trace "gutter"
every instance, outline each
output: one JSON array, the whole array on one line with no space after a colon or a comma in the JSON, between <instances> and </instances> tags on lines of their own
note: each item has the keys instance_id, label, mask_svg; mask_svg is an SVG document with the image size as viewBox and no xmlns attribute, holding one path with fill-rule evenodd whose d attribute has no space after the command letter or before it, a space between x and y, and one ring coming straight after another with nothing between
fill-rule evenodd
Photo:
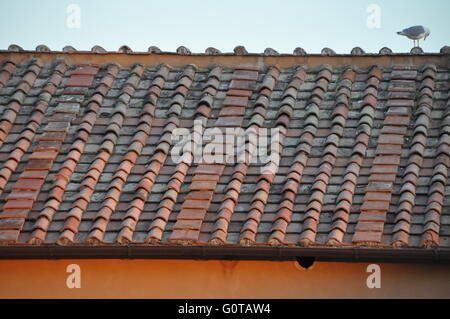
<instances>
[{"instance_id":1,"label":"gutter","mask_svg":"<svg viewBox=\"0 0 450 319\"><path fill-rule=\"evenodd\" d=\"M63 246L0 246L0 260L11 259L97 259L181 259L204 260L250 260L283 261L296 260L304 258L312 258L317 261L340 262L379 262L402 263L429 263L450 264L450 248L404 248L400 249L392 248L348 247L286 247L254 246L250 247L232 246L151 246L136 245L120 246Z\"/></svg>"}]
</instances>

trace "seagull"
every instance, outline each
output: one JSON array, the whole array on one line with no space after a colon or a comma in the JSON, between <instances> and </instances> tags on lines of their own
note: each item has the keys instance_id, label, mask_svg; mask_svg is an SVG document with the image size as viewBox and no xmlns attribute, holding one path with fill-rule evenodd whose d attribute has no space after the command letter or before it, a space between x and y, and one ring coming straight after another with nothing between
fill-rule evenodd
<instances>
[{"instance_id":1,"label":"seagull","mask_svg":"<svg viewBox=\"0 0 450 319\"><path fill-rule=\"evenodd\" d=\"M396 33L399 35L402 35L408 37L408 38L413 40L414 44L414 46L416 46L415 42L417 39L417 46L419 46L419 39L425 38L423 39L425 40L430 35L430 31L427 27L421 26L412 26Z\"/></svg>"}]
</instances>

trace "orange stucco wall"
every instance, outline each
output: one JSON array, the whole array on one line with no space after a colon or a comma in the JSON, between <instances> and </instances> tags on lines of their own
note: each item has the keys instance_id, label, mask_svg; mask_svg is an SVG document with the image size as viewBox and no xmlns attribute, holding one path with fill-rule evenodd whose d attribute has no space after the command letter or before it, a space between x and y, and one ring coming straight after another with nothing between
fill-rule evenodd
<instances>
[{"instance_id":1,"label":"orange stucco wall","mask_svg":"<svg viewBox=\"0 0 450 319\"><path fill-rule=\"evenodd\" d=\"M371 274L366 272L369 263L343 263L317 262L309 269L300 268L296 262L248 261L235 261L162 260L0 260L0 298L412 298L450 298L450 265L402 264L379 264L381 268L381 288L367 288L366 279ZM65 271L70 264L80 265L80 288L68 288L66 281L69 274Z\"/></svg>"}]
</instances>

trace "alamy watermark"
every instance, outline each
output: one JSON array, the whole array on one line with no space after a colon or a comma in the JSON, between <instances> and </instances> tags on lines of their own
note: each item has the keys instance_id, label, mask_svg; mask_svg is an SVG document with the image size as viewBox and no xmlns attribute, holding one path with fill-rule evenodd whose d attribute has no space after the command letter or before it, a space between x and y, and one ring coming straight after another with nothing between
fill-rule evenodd
<instances>
[{"instance_id":1,"label":"alamy watermark","mask_svg":"<svg viewBox=\"0 0 450 319\"><path fill-rule=\"evenodd\" d=\"M374 29L381 28L381 7L377 4L369 4L366 9L366 12L370 15L368 15L366 20L366 24L369 29Z\"/></svg>"},{"instance_id":2,"label":"alamy watermark","mask_svg":"<svg viewBox=\"0 0 450 319\"><path fill-rule=\"evenodd\" d=\"M77 29L81 28L81 8L79 4L69 4L66 8L67 17L66 18L66 24L67 28L72 29Z\"/></svg>"},{"instance_id":3,"label":"alamy watermark","mask_svg":"<svg viewBox=\"0 0 450 319\"><path fill-rule=\"evenodd\" d=\"M77 264L71 264L67 266L66 271L66 272L70 274L67 276L66 282L66 286L70 289L77 288L81 288L81 269L79 265Z\"/></svg>"},{"instance_id":4,"label":"alamy watermark","mask_svg":"<svg viewBox=\"0 0 450 319\"><path fill-rule=\"evenodd\" d=\"M381 267L377 264L369 264L367 267L366 272L371 274L366 278L366 283L367 287L371 289L376 288L381 288Z\"/></svg>"},{"instance_id":5,"label":"alamy watermark","mask_svg":"<svg viewBox=\"0 0 450 319\"><path fill-rule=\"evenodd\" d=\"M262 174L275 174L281 157L283 132L278 128L249 128L245 130L241 128L208 128L203 130L202 120L195 120L192 132L186 128L177 128L172 133L172 138L173 146L171 150L171 158L174 163L186 162L187 163L238 163L257 164L261 165Z\"/></svg>"}]
</instances>

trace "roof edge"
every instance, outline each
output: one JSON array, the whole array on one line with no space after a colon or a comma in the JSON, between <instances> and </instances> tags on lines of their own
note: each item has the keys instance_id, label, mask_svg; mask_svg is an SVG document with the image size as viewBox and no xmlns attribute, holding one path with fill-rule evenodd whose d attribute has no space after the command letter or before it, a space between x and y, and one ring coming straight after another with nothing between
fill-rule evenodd
<instances>
[{"instance_id":1,"label":"roof edge","mask_svg":"<svg viewBox=\"0 0 450 319\"><path fill-rule=\"evenodd\" d=\"M433 63L438 67L450 68L450 54L438 53L411 54L407 53L388 54L384 55L378 54L366 54L360 55L344 54L326 55L316 54L298 55L288 54L270 55L252 54L238 55L231 53L213 55L203 54L192 54L186 55L168 52L150 53L146 52L136 53L106 52L98 53L89 51L63 52L9 51L0 49L0 59L7 59L19 63L30 59L37 58L44 62L49 62L55 59L62 59L68 63L79 64L101 64L113 62L123 66L139 63L146 65L155 65L163 63L176 67L194 63L198 67L208 67L212 65L221 65L225 67L234 67L240 64L252 64L261 68L268 65L277 65L282 68L298 64L302 64L310 66L318 66L326 63L333 67L341 66L356 65L363 67L368 67L376 64L382 67L389 67L396 65L418 66L429 63Z\"/></svg>"},{"instance_id":2,"label":"roof edge","mask_svg":"<svg viewBox=\"0 0 450 319\"><path fill-rule=\"evenodd\" d=\"M254 246L250 247L234 246L147 246L137 245L119 246L115 245L109 246L6 246L0 247L0 259L106 259L183 259L206 260L255 260L282 261L295 260L302 257L313 257L316 261L353 262L376 262L399 263L431 263L450 264L450 248L434 248L426 249L404 248L400 249L392 248L346 247L332 247L328 248L320 247L262 247Z\"/></svg>"},{"instance_id":3,"label":"roof edge","mask_svg":"<svg viewBox=\"0 0 450 319\"><path fill-rule=\"evenodd\" d=\"M80 50L80 51L69 45L64 47L61 51L53 51L47 46L42 44L37 46L34 50L25 50L20 46L12 43L7 50L0 50L0 52L38 52L47 53L51 52L60 53L66 53L70 54L75 53L87 53L108 54L112 53L129 54L165 54L188 55L205 55L209 56L226 55L232 55L243 56L247 55L268 56L315 56L319 55L324 56L355 56L378 55L405 55L438 54L450 54L450 46L445 45L440 49L440 53L425 53L421 47L413 47L409 53L394 53L390 48L386 47L381 48L378 53L367 53L360 47L354 47L349 54L338 54L333 49L326 47L323 48L320 53L309 54L302 47L296 47L291 54L281 53L272 48L267 48L261 53L249 53L245 47L241 45L236 46L231 53L224 53L213 47L208 47L204 53L193 53L191 50L184 46L179 46L175 52L166 52L155 46L150 46L146 52L134 52L128 45L123 45L116 51L108 51L98 45L94 45L90 51Z\"/></svg>"}]
</instances>

